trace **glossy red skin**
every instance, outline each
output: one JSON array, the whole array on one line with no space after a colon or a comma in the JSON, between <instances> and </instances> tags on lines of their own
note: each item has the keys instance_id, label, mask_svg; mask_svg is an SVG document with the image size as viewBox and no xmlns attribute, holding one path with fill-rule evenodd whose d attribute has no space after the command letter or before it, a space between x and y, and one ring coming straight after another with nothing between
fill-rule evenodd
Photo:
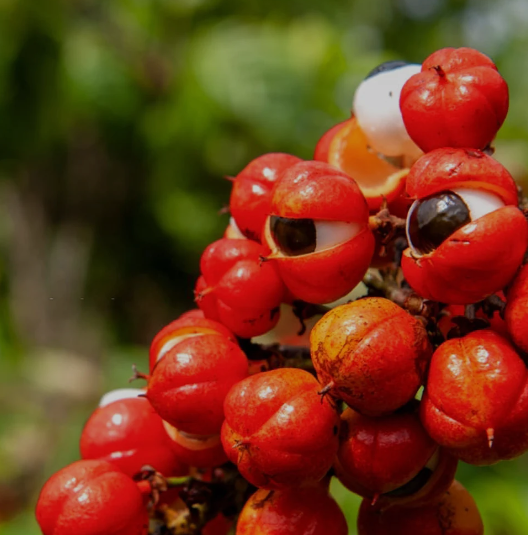
<instances>
[{"instance_id":1,"label":"glossy red skin","mask_svg":"<svg viewBox=\"0 0 528 535\"><path fill-rule=\"evenodd\" d=\"M261 258L267 255L269 251L264 247L250 240L236 240L223 238L208 246L202 255L200 265L203 278L197 285L198 304L209 318L218 320L231 330L238 336L248 338L266 333L278 322L279 317L278 308L285 294L285 288L277 269L272 263L262 262ZM202 303L203 299L199 296L203 283L210 292L204 297L209 299Z\"/></svg>"},{"instance_id":2,"label":"glossy red skin","mask_svg":"<svg viewBox=\"0 0 528 535\"><path fill-rule=\"evenodd\" d=\"M505 206L480 218L460 228L448 238L431 254L413 259L410 248L403 252L402 263L403 274L410 286L422 297L450 304L467 304L474 303L504 288L514 276L523 259L528 243L528 225L522 212L516 206Z\"/></svg>"},{"instance_id":3,"label":"glossy red skin","mask_svg":"<svg viewBox=\"0 0 528 535\"><path fill-rule=\"evenodd\" d=\"M439 346L432 358L426 387L421 404L421 419L426 429L433 439L446 448L455 456L473 464L491 464L500 460L514 457L528 449L528 372L524 363L509 342L490 329L476 331L462 338L449 340ZM489 448L487 429L494 429L493 447Z\"/></svg>"},{"instance_id":4,"label":"glossy red skin","mask_svg":"<svg viewBox=\"0 0 528 535\"><path fill-rule=\"evenodd\" d=\"M348 481L353 481L359 495L370 497L392 491L407 483L421 471L436 450L438 446L429 436L423 427L416 411L395 414L378 418L367 417L347 408L341 416L340 444L335 469L338 477Z\"/></svg>"},{"instance_id":5,"label":"glossy red skin","mask_svg":"<svg viewBox=\"0 0 528 535\"><path fill-rule=\"evenodd\" d=\"M230 199L230 211L239 229L247 238L260 242L263 226L269 213L272 191L273 187L285 169L303 160L295 156L283 153L269 153L258 157L248 164L237 176L234 181Z\"/></svg>"},{"instance_id":6,"label":"glossy red skin","mask_svg":"<svg viewBox=\"0 0 528 535\"><path fill-rule=\"evenodd\" d=\"M434 53L426 59L422 65L422 72L410 77L403 87L400 96L400 106L404 123L411 138L425 153L441 147L470 147L483 149L492 141L505 119L509 104L508 86L490 59L478 51L468 48L445 48Z\"/></svg>"},{"instance_id":7,"label":"glossy red skin","mask_svg":"<svg viewBox=\"0 0 528 535\"><path fill-rule=\"evenodd\" d=\"M369 499L364 499L360 507L358 518L358 535L483 535L484 531L483 524L477 507L473 499L460 483L454 481L449 489L442 496L427 504L423 504L418 507L394 507L382 512L371 506Z\"/></svg>"},{"instance_id":8,"label":"glossy red skin","mask_svg":"<svg viewBox=\"0 0 528 535\"><path fill-rule=\"evenodd\" d=\"M351 119L348 119L337 124L332 127L327 131L322 136L317 143L314 154L314 160L329 163L329 155L330 147L335 136L341 129L351 121Z\"/></svg>"},{"instance_id":9,"label":"glossy red skin","mask_svg":"<svg viewBox=\"0 0 528 535\"><path fill-rule=\"evenodd\" d=\"M299 489L291 489L279 491L258 490L246 503L239 517L236 535L348 535L348 527L343 513L338 505L325 488L316 486Z\"/></svg>"},{"instance_id":10,"label":"glossy red skin","mask_svg":"<svg viewBox=\"0 0 528 535\"><path fill-rule=\"evenodd\" d=\"M248 375L248 365L246 357L239 347L221 334L205 334L183 340L167 352L153 369L148 384L147 397L158 414L166 421L178 429L187 433L205 435L219 433L224 416L222 406L225 397L230 387Z\"/></svg>"},{"instance_id":11,"label":"glossy red skin","mask_svg":"<svg viewBox=\"0 0 528 535\"><path fill-rule=\"evenodd\" d=\"M525 352L528 352L528 331L527 327L528 301L528 265L524 265L520 269L507 293L507 301L505 311L505 320L508 332L516 345Z\"/></svg>"},{"instance_id":12,"label":"glossy red skin","mask_svg":"<svg viewBox=\"0 0 528 535\"><path fill-rule=\"evenodd\" d=\"M374 252L374 238L368 226L368 206L357 184L347 175L327 164L319 162L303 162L287 169L274 191L271 209L271 214L289 218L305 218L328 221L358 222L362 227L358 234L349 241L322 251L304 255L288 257L280 255L272 257L278 268L281 276L288 289L299 299L312 303L329 303L347 294L360 282L369 265ZM273 252L276 247L268 228L263 235L266 242Z\"/></svg>"},{"instance_id":13,"label":"glossy red skin","mask_svg":"<svg viewBox=\"0 0 528 535\"><path fill-rule=\"evenodd\" d=\"M321 401L320 391L321 386L314 377L307 372L299 369L284 368L253 375L235 385L225 399L224 408L226 417L221 434L224 449L231 462L235 463L243 477L256 486L270 490L301 486L314 483L322 479L330 468L336 455L338 445L339 415L326 397Z\"/></svg>"},{"instance_id":14,"label":"glossy red skin","mask_svg":"<svg viewBox=\"0 0 528 535\"><path fill-rule=\"evenodd\" d=\"M309 218L317 220L353 222L368 224L369 211L364 197L355 181L345 173L323 162L307 161L295 165L287 169L275 187L273 194L270 214L290 218Z\"/></svg>"},{"instance_id":15,"label":"glossy red skin","mask_svg":"<svg viewBox=\"0 0 528 535\"><path fill-rule=\"evenodd\" d=\"M343 400L352 408L368 416L379 416L389 414L413 399L425 377L425 370L432 353L426 330L421 322L387 299L379 298L367 298L333 308L313 328L311 334L311 348L312 360L320 382L325 385L332 384L330 395Z\"/></svg>"},{"instance_id":16,"label":"glossy red skin","mask_svg":"<svg viewBox=\"0 0 528 535\"><path fill-rule=\"evenodd\" d=\"M493 158L478 150L461 148L440 148L420 157L411 168L407 176L406 185L407 195L412 199L420 199L439 192L459 187L466 188L477 188L498 195L506 205L512 205L517 206L518 200L517 187L513 178L503 165Z\"/></svg>"},{"instance_id":17,"label":"glossy red skin","mask_svg":"<svg viewBox=\"0 0 528 535\"><path fill-rule=\"evenodd\" d=\"M50 477L42 489L36 507L36 518L44 535L146 535L148 526L148 514L143 502L143 497L137 485L131 478L120 471L113 464L100 460L82 460L69 465Z\"/></svg>"},{"instance_id":18,"label":"glossy red skin","mask_svg":"<svg viewBox=\"0 0 528 535\"><path fill-rule=\"evenodd\" d=\"M226 463L228 459L225 453L220 439L220 435L210 436L191 435L187 436L181 434L173 428L166 428L171 438L171 447L176 456L183 462L190 466L203 469L209 469Z\"/></svg>"},{"instance_id":19,"label":"glossy red skin","mask_svg":"<svg viewBox=\"0 0 528 535\"><path fill-rule=\"evenodd\" d=\"M170 440L163 426L162 421L145 397L137 397L119 400L98 408L93 412L83 429L80 441L80 450L82 459L102 459L110 462L131 477L140 472L143 466L148 465L166 476L177 476L184 475L188 472L188 468L184 462L176 456L172 449Z\"/></svg>"},{"instance_id":20,"label":"glossy red skin","mask_svg":"<svg viewBox=\"0 0 528 535\"><path fill-rule=\"evenodd\" d=\"M463 149L439 149L420 158L412 168L407 178L407 192L413 198L420 199L443 190L460 187L484 190L498 195L506 205L460 228L448 238L432 253L414 258L410 248L405 251L402 260L402 267L405 278L414 290L425 298L451 304L467 304L476 302L504 288L514 275L524 256L528 243L528 224L523 214L517 207L517 190L511 175L496 161L480 152Z\"/></svg>"},{"instance_id":21,"label":"glossy red skin","mask_svg":"<svg viewBox=\"0 0 528 535\"><path fill-rule=\"evenodd\" d=\"M220 322L205 318L202 310L198 310L189 311L167 325L157 333L152 342L149 351L149 365L151 372L154 367L164 346L172 339L191 334L207 334L218 333L225 336L232 341L236 341L235 335Z\"/></svg>"}]
</instances>

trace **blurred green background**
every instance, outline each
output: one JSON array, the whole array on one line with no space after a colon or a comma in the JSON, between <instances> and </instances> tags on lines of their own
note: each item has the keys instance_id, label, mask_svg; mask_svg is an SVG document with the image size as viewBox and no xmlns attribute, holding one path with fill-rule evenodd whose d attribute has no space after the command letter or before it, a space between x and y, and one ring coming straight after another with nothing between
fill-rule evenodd
<instances>
[{"instance_id":1,"label":"blurred green background","mask_svg":"<svg viewBox=\"0 0 528 535\"><path fill-rule=\"evenodd\" d=\"M191 305L200 252L208 243L220 237L228 219L219 212L229 199L229 183L222 176L237 174L252 158L269 151L285 151L309 159L319 136L331 125L347 117L354 89L369 70L384 60L399 58L419 62L436 49L446 46L473 46L493 57L511 88L511 111L496 143L498 157L522 183L526 178L528 165L528 2L524 0L325 0L45 0L0 0L0 531L1 535L39 534L32 510L42 482L54 471L77 458L77 442L83 424L103 390L126 385L132 362L146 368L146 346L157 330ZM528 531L528 458L487 468L460 467L459 478L474 494L483 515L488 535L525 535ZM354 533L356 498L337 489Z\"/></svg>"}]
</instances>

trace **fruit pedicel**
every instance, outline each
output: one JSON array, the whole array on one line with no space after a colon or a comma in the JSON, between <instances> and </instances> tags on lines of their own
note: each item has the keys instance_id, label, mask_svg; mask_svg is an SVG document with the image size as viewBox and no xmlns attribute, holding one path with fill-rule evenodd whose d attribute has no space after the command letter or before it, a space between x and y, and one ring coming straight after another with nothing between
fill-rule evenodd
<instances>
[{"instance_id":1,"label":"fruit pedicel","mask_svg":"<svg viewBox=\"0 0 528 535\"><path fill-rule=\"evenodd\" d=\"M312 162L284 153L268 153L252 161L233 178L230 225L222 238L205 248L194 293L199 308L186 312L163 328L154 338L143 365L149 375L136 371L135 377L147 380L146 389L126 389L106 394L84 428L80 444L82 459L54 474L42 488L35 513L44 535L144 535L148 533L268 535L347 534L344 514L328 492L330 478L337 477L347 489L364 497L358 517L359 535L483 535L483 525L475 501L454 477L459 462L483 466L516 457L528 450L528 389L526 312L528 304L528 268L524 265L528 241L528 224L518 198L518 189L510 173L493 156L492 144L508 110L508 86L491 60L476 50L447 48L434 53L420 65L391 60L373 69L355 91L351 117L330 128L318 142ZM300 320L286 339L301 345L283 345L285 329L274 329L287 305ZM351 300L348 294L363 280L368 296ZM304 320L318 319L309 333Z\"/></svg>"}]
</instances>

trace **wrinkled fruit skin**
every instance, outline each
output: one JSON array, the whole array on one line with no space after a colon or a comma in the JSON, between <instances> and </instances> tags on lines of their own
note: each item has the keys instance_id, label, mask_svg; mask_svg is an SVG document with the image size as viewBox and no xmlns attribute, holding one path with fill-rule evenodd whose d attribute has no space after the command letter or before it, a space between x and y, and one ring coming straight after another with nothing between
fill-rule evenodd
<instances>
[{"instance_id":1,"label":"wrinkled fruit skin","mask_svg":"<svg viewBox=\"0 0 528 535\"><path fill-rule=\"evenodd\" d=\"M311 333L311 354L318 378L323 385L332 385L330 395L342 400L355 410L370 416L378 416L391 413L412 399L425 378L425 370L432 353L426 330L421 322L387 299L381 298L367 298L333 308L316 324Z\"/></svg>"},{"instance_id":2,"label":"wrinkled fruit skin","mask_svg":"<svg viewBox=\"0 0 528 535\"><path fill-rule=\"evenodd\" d=\"M528 265L524 265L519 271L507 293L507 301L505 311L505 320L508 332L515 344L524 352L528 352L528 331L527 327L528 301Z\"/></svg>"},{"instance_id":3,"label":"wrinkled fruit skin","mask_svg":"<svg viewBox=\"0 0 528 535\"><path fill-rule=\"evenodd\" d=\"M245 355L237 345L221 334L204 334L184 339L169 350L157 363L149 379L147 397L158 414L166 421L178 429L187 433L200 435L219 434L223 420L223 402L227 393L232 386L248 375L248 364Z\"/></svg>"},{"instance_id":4,"label":"wrinkled fruit skin","mask_svg":"<svg viewBox=\"0 0 528 535\"><path fill-rule=\"evenodd\" d=\"M149 368L151 373L157 361L170 349L185 337L189 337L202 334L212 334L217 333L222 335L235 342L236 339L233 333L219 322L205 318L202 311L198 309L183 314L178 318L167 325L157 333L153 340L149 349Z\"/></svg>"},{"instance_id":5,"label":"wrinkled fruit skin","mask_svg":"<svg viewBox=\"0 0 528 535\"><path fill-rule=\"evenodd\" d=\"M382 512L371 506L368 499L364 499L359 510L358 523L358 535L479 535L483 535L484 531L483 524L475 502L467 490L459 482L455 481L442 497L428 504L417 507L394 507Z\"/></svg>"},{"instance_id":6,"label":"wrinkled fruit skin","mask_svg":"<svg viewBox=\"0 0 528 535\"><path fill-rule=\"evenodd\" d=\"M96 409L92 414L83 429L80 441L80 450L82 459L102 459L110 462L131 477L140 472L145 465L150 465L157 471L166 476L174 476L185 475L188 471L186 464L172 451L171 442L166 432L161 419L145 397L134 397L126 399L122 399Z\"/></svg>"},{"instance_id":7,"label":"wrinkled fruit skin","mask_svg":"<svg viewBox=\"0 0 528 535\"><path fill-rule=\"evenodd\" d=\"M528 449L528 372L523 361L509 342L491 330L479 330L461 338L449 340L439 346L432 358L426 387L421 405L421 419L430 436L457 457L472 464L483 465L518 456ZM492 447L488 442L488 434L492 435Z\"/></svg>"},{"instance_id":8,"label":"wrinkled fruit skin","mask_svg":"<svg viewBox=\"0 0 528 535\"><path fill-rule=\"evenodd\" d=\"M36 518L44 535L146 535L148 526L148 514L143 502L143 497L135 482L112 464L99 460L82 460L69 465L53 475L42 488L36 507Z\"/></svg>"},{"instance_id":9,"label":"wrinkled fruit skin","mask_svg":"<svg viewBox=\"0 0 528 535\"><path fill-rule=\"evenodd\" d=\"M400 96L400 106L406 129L412 139L425 153L441 147L470 147L482 150L492 141L506 116L509 104L508 86L491 60L483 54L470 48L445 48L434 53L425 60L422 66L422 72L414 75L405 83Z\"/></svg>"},{"instance_id":10,"label":"wrinkled fruit skin","mask_svg":"<svg viewBox=\"0 0 528 535\"><path fill-rule=\"evenodd\" d=\"M280 253L269 228L269 219L265 226L264 240L273 253L271 257L278 268L281 277L290 292L297 298L312 303L328 303L344 296L360 282L368 267L374 251L374 237L368 225L368 207L364 197L355 181L344 173L323 162L302 162L287 169L274 189L270 215L294 219L311 219L315 222L355 223L356 233L352 238L328 248L297 256L287 256Z\"/></svg>"},{"instance_id":11,"label":"wrinkled fruit skin","mask_svg":"<svg viewBox=\"0 0 528 535\"><path fill-rule=\"evenodd\" d=\"M406 484L420 472L435 452L438 446L428 435L422 425L416 410L412 410L379 418L372 418L359 414L348 407L341 416L340 444L335 468L337 476L347 488L365 497L371 497L392 491Z\"/></svg>"},{"instance_id":12,"label":"wrinkled fruit skin","mask_svg":"<svg viewBox=\"0 0 528 535\"><path fill-rule=\"evenodd\" d=\"M414 199L420 199L439 192L459 188L473 189L495 194L505 205L464 225L448 237L432 253L416 256L410 247L405 250L402 259L403 274L411 287L424 298L451 304L467 304L479 301L490 295L503 289L512 278L520 265L528 245L528 224L522 212L517 208L517 188L511 176L502 165L492 158L479 151L474 150L445 148L423 155L411 169L407 178L407 194Z\"/></svg>"},{"instance_id":13,"label":"wrinkled fruit skin","mask_svg":"<svg viewBox=\"0 0 528 535\"><path fill-rule=\"evenodd\" d=\"M247 502L242 511L237 524L236 535L339 535L348 535L348 528L344 515L335 500L329 496L327 489L322 486L316 486L300 489L291 489L279 491L258 490Z\"/></svg>"},{"instance_id":14,"label":"wrinkled fruit skin","mask_svg":"<svg viewBox=\"0 0 528 535\"><path fill-rule=\"evenodd\" d=\"M213 468L225 463L228 459L224 451L219 434L213 435L194 435L182 432L178 430L166 422L164 422L164 426L171 440L171 447L176 456L183 462L190 466L203 469Z\"/></svg>"},{"instance_id":15,"label":"wrinkled fruit skin","mask_svg":"<svg viewBox=\"0 0 528 535\"><path fill-rule=\"evenodd\" d=\"M224 449L231 462L235 463L243 477L256 486L270 490L302 486L320 481L331 467L338 449L339 415L326 397L322 400L318 393L321 386L314 377L307 372L299 369L283 368L251 376L235 385L226 397L224 407L226 417L221 433Z\"/></svg>"},{"instance_id":16,"label":"wrinkled fruit skin","mask_svg":"<svg viewBox=\"0 0 528 535\"><path fill-rule=\"evenodd\" d=\"M276 325L280 316L279 307L285 295L285 288L276 266L262 260L270 250L251 240L228 239L224 238L209 245L202 254L200 265L202 276L198 281L195 291L199 307L203 310L206 317L221 323L238 336L248 338L266 333Z\"/></svg>"},{"instance_id":17,"label":"wrinkled fruit skin","mask_svg":"<svg viewBox=\"0 0 528 535\"><path fill-rule=\"evenodd\" d=\"M302 160L292 155L281 153L269 153L256 158L245 167L237 176L234 181L230 199L230 211L240 232L250 239L260 242L263 227L269 212L273 187L284 170Z\"/></svg>"}]
</instances>

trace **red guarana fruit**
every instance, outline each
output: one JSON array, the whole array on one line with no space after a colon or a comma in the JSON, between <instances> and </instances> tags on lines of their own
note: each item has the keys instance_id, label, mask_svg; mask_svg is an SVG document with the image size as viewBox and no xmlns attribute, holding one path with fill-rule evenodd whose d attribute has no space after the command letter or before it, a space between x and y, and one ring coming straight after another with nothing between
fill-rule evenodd
<instances>
[{"instance_id":1,"label":"red guarana fruit","mask_svg":"<svg viewBox=\"0 0 528 535\"><path fill-rule=\"evenodd\" d=\"M202 255L200 265L202 276L198 281L195 291L198 304L208 318L219 321L238 336L248 338L266 333L275 326L279 318L279 306L285 294L285 287L275 266L261 259L269 253L266 248L251 240L227 239L223 238L208 246Z\"/></svg>"},{"instance_id":2,"label":"red guarana fruit","mask_svg":"<svg viewBox=\"0 0 528 535\"><path fill-rule=\"evenodd\" d=\"M260 242L263 226L269 213L272 191L273 187L284 170L302 160L295 156L283 153L269 153L258 157L249 163L236 177L233 183L230 200L230 211L238 228L247 238Z\"/></svg>"},{"instance_id":3,"label":"red guarana fruit","mask_svg":"<svg viewBox=\"0 0 528 535\"><path fill-rule=\"evenodd\" d=\"M475 502L467 490L459 482L454 481L450 487L443 495L432 502L415 507L393 507L383 511L371 506L369 499L364 499L360 507L357 524L359 535L483 535L484 531L482 520Z\"/></svg>"},{"instance_id":4,"label":"red guarana fruit","mask_svg":"<svg viewBox=\"0 0 528 535\"><path fill-rule=\"evenodd\" d=\"M462 338L451 339L441 344L435 352L431 361L427 383L421 405L421 419L427 431L435 441L447 448L453 455L470 464L485 465L516 457L528 449L528 372L525 364L509 342L491 330L487 329L473 332Z\"/></svg>"},{"instance_id":5,"label":"red guarana fruit","mask_svg":"<svg viewBox=\"0 0 528 535\"><path fill-rule=\"evenodd\" d=\"M499 162L477 150L442 148L423 155L411 169L407 178L407 192L415 201L407 216L407 234L410 246L404 253L402 259L403 274L412 288L423 297L449 304L467 304L477 302L502 289L513 277L523 259L528 243L528 224L522 212L517 206L517 187L512 177Z\"/></svg>"},{"instance_id":6,"label":"red guarana fruit","mask_svg":"<svg viewBox=\"0 0 528 535\"><path fill-rule=\"evenodd\" d=\"M369 265L374 249L374 238L368 226L368 208L364 197L354 180L344 173L324 163L311 161L294 165L286 170L274 189L270 215L265 226L264 240L273 253L266 258L277 265L283 281L294 296L310 303L328 303L346 295L360 282Z\"/></svg>"},{"instance_id":7,"label":"red guarana fruit","mask_svg":"<svg viewBox=\"0 0 528 535\"><path fill-rule=\"evenodd\" d=\"M340 443L335 467L336 475L347 488L363 496L372 498L399 489L394 495L399 496L412 494L419 490L427 481L432 473L432 467L426 466L438 448L437 444L431 439L421 424L417 410L418 401L396 413L383 417L373 418L363 415L347 407L341 416Z\"/></svg>"},{"instance_id":8,"label":"red guarana fruit","mask_svg":"<svg viewBox=\"0 0 528 535\"><path fill-rule=\"evenodd\" d=\"M223 409L223 401L230 388L248 375L248 361L239 346L220 333L212 333L184 338L166 352L154 367L148 382L147 397L158 414L171 425L186 433L201 435L219 434L224 416Z\"/></svg>"},{"instance_id":9,"label":"red guarana fruit","mask_svg":"<svg viewBox=\"0 0 528 535\"><path fill-rule=\"evenodd\" d=\"M178 343L184 339L205 334L219 334L223 335L235 343L236 339L233 333L219 322L205 318L202 311L198 309L195 311L189 311L167 325L157 333L152 342L149 349L149 368L151 372L159 359L160 360L164 354Z\"/></svg>"},{"instance_id":10,"label":"red guarana fruit","mask_svg":"<svg viewBox=\"0 0 528 535\"><path fill-rule=\"evenodd\" d=\"M36 507L36 518L44 535L146 535L148 528L148 515L140 487L127 475L123 473L113 464L100 460L81 460L67 466L50 477L41 490Z\"/></svg>"},{"instance_id":11,"label":"red guarana fruit","mask_svg":"<svg viewBox=\"0 0 528 535\"><path fill-rule=\"evenodd\" d=\"M137 397L145 391L138 389L120 389L107 393L102 399L99 406L92 414L83 428L80 441L80 450L82 459L99 459L109 461L125 473L131 477L138 473L147 465L166 476L181 476L188 473L188 466L173 451L170 439L159 416L145 397Z\"/></svg>"},{"instance_id":12,"label":"red guarana fruit","mask_svg":"<svg viewBox=\"0 0 528 535\"><path fill-rule=\"evenodd\" d=\"M221 435L224 449L230 460L237 465L240 472L248 481L258 487L271 490L302 486L321 480L332 466L338 447L339 416L327 397L322 400L319 391L321 386L313 376L304 370L288 368L283 368L253 375L233 386L224 402L225 418Z\"/></svg>"},{"instance_id":13,"label":"red guarana fruit","mask_svg":"<svg viewBox=\"0 0 528 535\"><path fill-rule=\"evenodd\" d=\"M318 485L299 489L289 489L277 491L271 490L258 490L246 503L240 515L237 525L236 535L348 535L348 527L344 516L339 506L329 494L325 486Z\"/></svg>"},{"instance_id":14,"label":"red guarana fruit","mask_svg":"<svg viewBox=\"0 0 528 535\"><path fill-rule=\"evenodd\" d=\"M204 469L216 467L228 461L222 445L219 433L212 435L199 435L186 433L177 429L164 421L165 428L171 440L171 446L178 459L190 466Z\"/></svg>"},{"instance_id":15,"label":"red guarana fruit","mask_svg":"<svg viewBox=\"0 0 528 535\"><path fill-rule=\"evenodd\" d=\"M365 135L354 117L335 126L325 133L316 146L314 160L328 163L347 174L355 180L365 197L370 211L376 211L380 209L385 199L389 204L395 201L405 192L405 179L408 172L408 168L415 160L407 160L404 169L372 150Z\"/></svg>"},{"instance_id":16,"label":"red guarana fruit","mask_svg":"<svg viewBox=\"0 0 528 535\"><path fill-rule=\"evenodd\" d=\"M489 57L471 48L445 48L435 52L424 61L421 72L413 76L405 83L400 96L400 106L406 129L413 141L425 152L444 147L451 147L483 149L491 143L506 117L509 104L508 86Z\"/></svg>"},{"instance_id":17,"label":"red guarana fruit","mask_svg":"<svg viewBox=\"0 0 528 535\"><path fill-rule=\"evenodd\" d=\"M425 380L425 371L432 353L426 329L421 322L387 299L381 298L365 298L332 309L313 327L311 334L311 351L313 363L321 383L327 386L330 395L344 401L351 407L365 415L378 416L391 413L411 400Z\"/></svg>"},{"instance_id":18,"label":"red guarana fruit","mask_svg":"<svg viewBox=\"0 0 528 535\"><path fill-rule=\"evenodd\" d=\"M511 286L507 292L507 300L504 315L508 332L515 344L524 352L528 352L528 330L527 326L528 308L528 265L523 265L515 277Z\"/></svg>"}]
</instances>

